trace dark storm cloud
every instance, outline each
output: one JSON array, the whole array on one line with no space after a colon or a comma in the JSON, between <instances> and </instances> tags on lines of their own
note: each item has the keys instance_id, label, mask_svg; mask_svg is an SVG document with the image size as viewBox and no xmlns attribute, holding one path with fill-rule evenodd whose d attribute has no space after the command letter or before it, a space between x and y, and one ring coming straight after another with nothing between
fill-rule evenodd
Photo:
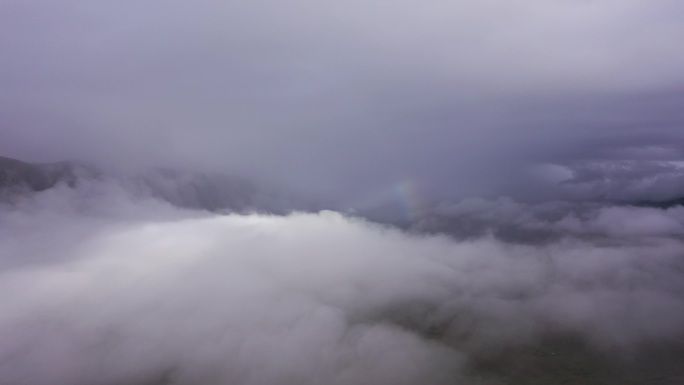
<instances>
[{"instance_id":1,"label":"dark storm cloud","mask_svg":"<svg viewBox=\"0 0 684 385\"><path fill-rule=\"evenodd\" d=\"M568 165L625 149L660 146L681 138L682 114L673 107L682 97L684 54L678 47L684 33L682 4L675 1L521 2L514 4L497 0L470 2L351 1L340 3L308 1L194 2L33 1L5 1L0 4L0 82L2 154L32 160L80 159L125 167L141 167L158 164L245 173L274 180L298 189L354 202L371 192L409 178L445 196L524 194L546 185L527 170L537 163ZM676 150L667 157L681 158Z\"/></svg>"}]
</instances>

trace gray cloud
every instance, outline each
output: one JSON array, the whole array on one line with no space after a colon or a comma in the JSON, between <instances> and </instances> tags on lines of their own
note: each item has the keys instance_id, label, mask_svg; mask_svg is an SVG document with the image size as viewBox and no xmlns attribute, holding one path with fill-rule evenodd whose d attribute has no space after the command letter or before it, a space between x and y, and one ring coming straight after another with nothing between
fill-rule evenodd
<instances>
[{"instance_id":1,"label":"gray cloud","mask_svg":"<svg viewBox=\"0 0 684 385\"><path fill-rule=\"evenodd\" d=\"M561 163L595 157L602 147L657 146L681 137L682 114L675 107L681 99L683 55L676 48L682 35L681 5L676 1L526 2L513 5L503 1L467 2L427 1L419 5L397 1L328 3L304 0L285 2L101 2L92 5L83 2L9 1L2 4L1 122L3 154L30 160L80 159L122 167L164 165L245 173L346 202L355 202L371 192L410 178L441 196L498 195L511 191L523 195L545 185L528 177L525 169L539 162Z\"/></svg>"},{"instance_id":2,"label":"gray cloud","mask_svg":"<svg viewBox=\"0 0 684 385\"><path fill-rule=\"evenodd\" d=\"M600 245L631 245L646 242L657 242L668 238L681 239L684 235L684 209L680 206L674 206L666 209L662 208L612 205L601 202L550 201L539 203L525 203L506 198L491 200L476 198L464 200L456 204L442 204L424 213L422 217L413 223L409 228L420 233L443 233L461 239L477 239L488 235L505 242L534 245L548 245L562 242L579 240Z\"/></svg>"}]
</instances>

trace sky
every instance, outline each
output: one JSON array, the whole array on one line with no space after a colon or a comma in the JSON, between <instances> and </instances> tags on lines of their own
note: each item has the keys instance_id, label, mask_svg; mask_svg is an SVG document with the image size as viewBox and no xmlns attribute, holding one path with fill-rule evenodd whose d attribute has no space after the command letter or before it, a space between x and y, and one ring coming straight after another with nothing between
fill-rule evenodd
<instances>
[{"instance_id":1,"label":"sky","mask_svg":"<svg viewBox=\"0 0 684 385\"><path fill-rule=\"evenodd\" d=\"M684 5L676 0L527 1L388 1L208 1L77 1L5 0L0 3L0 136L0 153L28 161L80 160L120 168L163 166L241 174L273 182L300 193L326 197L352 205L407 181L420 185L427 195L437 199L507 195L537 199L560 194L550 187L577 168L609 173L615 162L648 161L657 165L682 159L684 69ZM567 195L593 198L608 191L623 194L626 188L611 186L578 186ZM641 164L633 172L642 178Z\"/></svg>"}]
</instances>

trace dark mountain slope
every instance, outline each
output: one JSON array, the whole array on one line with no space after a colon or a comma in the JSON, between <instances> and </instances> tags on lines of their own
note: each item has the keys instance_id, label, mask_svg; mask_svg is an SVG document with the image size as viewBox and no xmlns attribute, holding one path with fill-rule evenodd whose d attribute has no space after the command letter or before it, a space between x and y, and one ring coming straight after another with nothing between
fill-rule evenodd
<instances>
[{"instance_id":1,"label":"dark mountain slope","mask_svg":"<svg viewBox=\"0 0 684 385\"><path fill-rule=\"evenodd\" d=\"M36 164L0 156L0 197L32 194L50 189L59 185L74 189L93 183L112 183L130 195L138 197L150 197L162 200L179 207L215 211L232 211L236 212L255 211L275 213L282 213L294 210L304 210L308 207L302 201L255 184L246 179L217 173L206 173L165 169L153 169L145 172L129 175L106 173L92 166L74 162L64 162Z\"/></svg>"}]
</instances>

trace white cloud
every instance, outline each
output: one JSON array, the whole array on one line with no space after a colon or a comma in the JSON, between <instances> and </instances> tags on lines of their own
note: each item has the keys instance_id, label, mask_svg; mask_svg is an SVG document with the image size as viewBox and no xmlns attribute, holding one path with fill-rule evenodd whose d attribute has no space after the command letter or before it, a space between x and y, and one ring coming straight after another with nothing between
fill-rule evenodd
<instances>
[{"instance_id":1,"label":"white cloud","mask_svg":"<svg viewBox=\"0 0 684 385\"><path fill-rule=\"evenodd\" d=\"M598 349L633 347L644 341L660 341L684 333L684 299L681 295L681 243L671 238L656 242L597 246L590 242L562 241L546 246L517 246L486 238L462 243L443 236L416 236L329 212L275 216L207 215L123 199L105 207L56 204L68 195L56 190L32 203L45 205L39 212L5 208L2 225L12 235L0 238L0 255L9 260L33 253L33 263L6 264L0 272L0 367L6 383L65 385L104 383L207 383L260 384L282 383L381 384L452 383L476 353L489 346L503 346L533 340L550 331L577 333Z\"/></svg>"}]
</instances>

